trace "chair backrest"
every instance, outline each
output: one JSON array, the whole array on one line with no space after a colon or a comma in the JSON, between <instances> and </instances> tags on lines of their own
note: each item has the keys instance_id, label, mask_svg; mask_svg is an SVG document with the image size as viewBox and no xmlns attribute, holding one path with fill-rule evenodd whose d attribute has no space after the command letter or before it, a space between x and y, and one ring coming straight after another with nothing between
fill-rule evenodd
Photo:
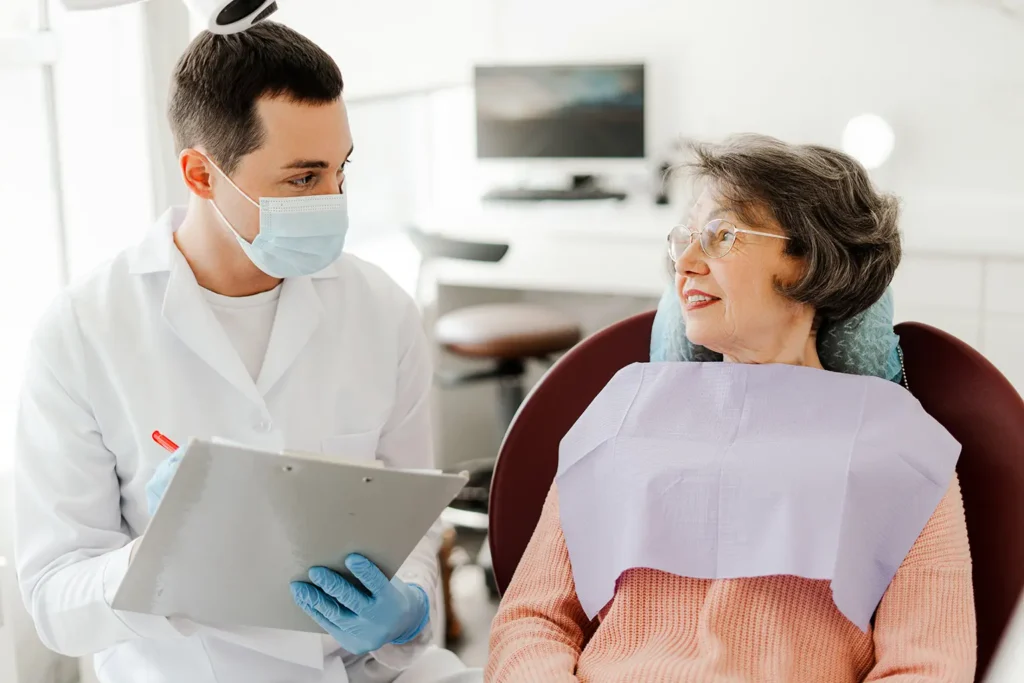
<instances>
[{"instance_id":1,"label":"chair backrest","mask_svg":"<svg viewBox=\"0 0 1024 683\"><path fill-rule=\"evenodd\" d=\"M978 621L978 681L985 674L1024 588L1024 401L1002 374L976 350L949 334L920 323L904 323L896 327L904 351L907 376L911 391L929 414L941 423L963 446L957 468L963 495L973 564L975 597Z\"/></svg>"},{"instance_id":2,"label":"chair backrest","mask_svg":"<svg viewBox=\"0 0 1024 683\"><path fill-rule=\"evenodd\" d=\"M979 647L978 681L983 677L1024 585L1024 402L1006 379L980 353L947 333L917 322L898 325L910 388L927 411L948 429L963 447L958 469L965 505L973 561ZM490 545L495 578L500 591L507 587L537 523L544 500L555 474L559 441L614 374L627 363L647 361L654 312L628 318L584 340L557 362L528 396L507 433L495 467L490 500Z\"/></svg>"}]
</instances>

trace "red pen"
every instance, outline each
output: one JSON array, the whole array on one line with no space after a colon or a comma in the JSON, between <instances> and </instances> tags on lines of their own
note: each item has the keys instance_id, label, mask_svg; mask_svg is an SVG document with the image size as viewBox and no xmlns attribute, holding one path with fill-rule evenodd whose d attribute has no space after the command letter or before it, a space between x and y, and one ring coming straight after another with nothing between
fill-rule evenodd
<instances>
[{"instance_id":1,"label":"red pen","mask_svg":"<svg viewBox=\"0 0 1024 683\"><path fill-rule=\"evenodd\" d=\"M179 447L175 443L158 431L154 431L152 434L152 439L159 445L172 454L177 451Z\"/></svg>"}]
</instances>

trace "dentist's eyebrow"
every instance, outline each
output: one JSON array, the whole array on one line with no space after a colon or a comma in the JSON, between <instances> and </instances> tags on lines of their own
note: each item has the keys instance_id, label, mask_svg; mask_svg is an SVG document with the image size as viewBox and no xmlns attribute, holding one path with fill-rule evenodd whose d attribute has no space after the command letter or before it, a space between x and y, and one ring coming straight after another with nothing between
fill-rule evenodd
<instances>
[{"instance_id":1,"label":"dentist's eyebrow","mask_svg":"<svg viewBox=\"0 0 1024 683\"><path fill-rule=\"evenodd\" d=\"M326 161L322 160L318 160L298 159L282 167L285 169L318 170L322 170L330 168L330 164ZM354 144L346 156L346 160L351 156L354 150Z\"/></svg>"},{"instance_id":2,"label":"dentist's eyebrow","mask_svg":"<svg viewBox=\"0 0 1024 683\"><path fill-rule=\"evenodd\" d=\"M329 168L329 164L325 161L319 160L296 160L284 166L283 169L325 169Z\"/></svg>"}]
</instances>

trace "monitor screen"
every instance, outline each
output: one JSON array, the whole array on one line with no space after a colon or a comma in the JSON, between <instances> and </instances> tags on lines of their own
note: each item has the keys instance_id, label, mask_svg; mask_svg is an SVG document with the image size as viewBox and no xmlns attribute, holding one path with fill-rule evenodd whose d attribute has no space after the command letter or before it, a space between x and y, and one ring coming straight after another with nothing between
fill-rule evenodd
<instances>
[{"instance_id":1,"label":"monitor screen","mask_svg":"<svg viewBox=\"0 0 1024 683\"><path fill-rule=\"evenodd\" d=\"M500 66L476 67L475 74L477 157L484 158L643 158L645 153L644 101L644 65L588 65L584 66Z\"/></svg>"}]
</instances>

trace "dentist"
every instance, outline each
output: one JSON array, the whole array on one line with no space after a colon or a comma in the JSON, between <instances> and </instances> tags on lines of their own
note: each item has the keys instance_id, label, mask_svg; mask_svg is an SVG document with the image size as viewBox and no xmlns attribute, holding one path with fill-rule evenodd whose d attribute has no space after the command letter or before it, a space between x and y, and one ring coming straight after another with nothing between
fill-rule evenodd
<instances>
[{"instance_id":1,"label":"dentist","mask_svg":"<svg viewBox=\"0 0 1024 683\"><path fill-rule=\"evenodd\" d=\"M391 467L432 468L428 394L432 375L429 349L414 302L377 268L342 252L347 226L345 177L353 149L338 66L320 47L280 24L263 22L238 35L200 34L188 48L174 74L168 117L180 153L178 170L191 195L188 207L170 209L138 244L57 298L36 331L21 400L16 449L16 556L23 598L44 644L68 656L96 655L97 676L105 683L236 683L328 683L393 680L430 646L439 598L436 530L427 535L391 582L364 558L350 557L347 564L363 585L352 585L335 573L311 567L308 582L283 587L330 636L257 629L219 629L179 619L115 611L109 605L177 463L149 438L156 429L179 441L220 436L261 448L313 451L345 458L379 459ZM125 172L114 153L97 157L113 175Z\"/></svg>"}]
</instances>

